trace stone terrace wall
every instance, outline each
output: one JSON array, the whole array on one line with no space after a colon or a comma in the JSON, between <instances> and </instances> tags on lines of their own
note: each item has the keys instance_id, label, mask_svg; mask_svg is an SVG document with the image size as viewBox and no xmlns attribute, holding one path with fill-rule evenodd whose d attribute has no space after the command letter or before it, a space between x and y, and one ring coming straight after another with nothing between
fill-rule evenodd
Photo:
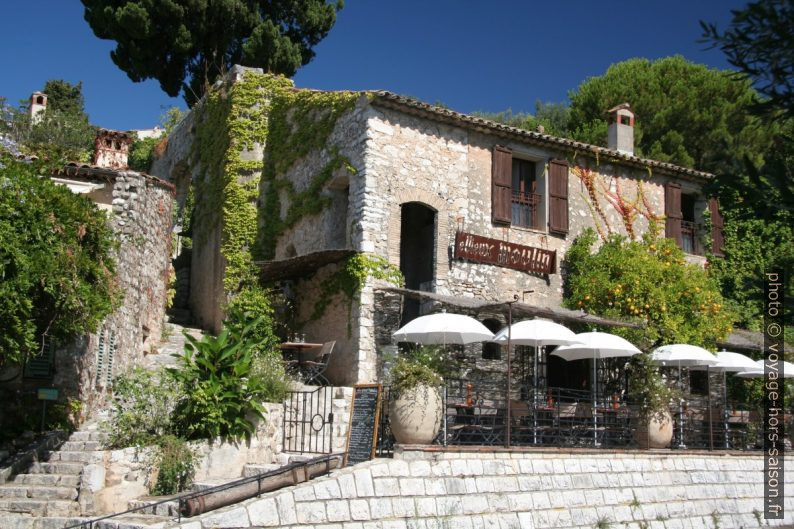
<instances>
[{"instance_id":1,"label":"stone terrace wall","mask_svg":"<svg viewBox=\"0 0 794 529\"><path fill-rule=\"evenodd\" d=\"M109 217L110 224L120 245L116 253L116 273L123 298L122 305L104 321L97 333L85 336L56 353L55 386L63 389L64 396L78 397L84 402L82 411L85 416L96 408L104 397L102 390L106 389L114 376L139 363L151 345L160 339L164 321L167 290L169 280L173 187L147 175L131 171L118 171L106 185L112 187L112 213ZM111 335L116 352L110 357ZM100 355L100 336L102 343L102 350ZM78 177L86 176L79 172Z\"/></svg>"},{"instance_id":2,"label":"stone terrace wall","mask_svg":"<svg viewBox=\"0 0 794 529\"><path fill-rule=\"evenodd\" d=\"M175 525L183 529L250 527L274 527L339 529L542 528L592 528L607 522L611 528L651 529L760 527L754 511L763 509L762 455L718 455L702 453L598 452L563 453L553 452L430 452L414 451L398 453L394 460L380 459L345 469L309 483L287 488ZM786 525L794 522L794 500L786 501Z\"/></svg>"}]
</instances>

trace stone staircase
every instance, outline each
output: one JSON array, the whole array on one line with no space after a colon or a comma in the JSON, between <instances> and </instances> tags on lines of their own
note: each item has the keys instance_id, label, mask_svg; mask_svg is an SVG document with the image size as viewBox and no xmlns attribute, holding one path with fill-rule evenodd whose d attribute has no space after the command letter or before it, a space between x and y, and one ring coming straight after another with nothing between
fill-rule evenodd
<instances>
[{"instance_id":1,"label":"stone staircase","mask_svg":"<svg viewBox=\"0 0 794 529\"><path fill-rule=\"evenodd\" d=\"M83 521L81 505L78 499L83 469L86 464L101 462L102 453L97 451L100 446L101 435L97 430L76 431L57 450L49 452L45 457L46 461L36 461L25 473L19 474L12 480L0 486L0 517L3 529L60 529Z\"/></svg>"}]
</instances>

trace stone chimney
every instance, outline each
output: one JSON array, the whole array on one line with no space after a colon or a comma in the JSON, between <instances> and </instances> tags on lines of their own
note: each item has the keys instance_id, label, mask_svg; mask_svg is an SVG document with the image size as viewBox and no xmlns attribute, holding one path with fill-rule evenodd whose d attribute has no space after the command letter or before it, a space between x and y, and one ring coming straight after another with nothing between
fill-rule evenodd
<instances>
[{"instance_id":1,"label":"stone chimney","mask_svg":"<svg viewBox=\"0 0 794 529\"><path fill-rule=\"evenodd\" d=\"M635 116L628 103L622 103L607 111L608 131L608 140L607 144L608 148L628 154L634 154L634 126Z\"/></svg>"},{"instance_id":2,"label":"stone chimney","mask_svg":"<svg viewBox=\"0 0 794 529\"><path fill-rule=\"evenodd\" d=\"M93 164L100 167L120 170L128 168L128 158L129 152L133 139L131 135L125 132L116 131L105 129L99 129L95 141L95 149L94 153Z\"/></svg>"},{"instance_id":3,"label":"stone chimney","mask_svg":"<svg viewBox=\"0 0 794 529\"><path fill-rule=\"evenodd\" d=\"M29 113L32 123L39 123L47 106L47 95L41 92L37 91L32 93L30 100Z\"/></svg>"}]
</instances>

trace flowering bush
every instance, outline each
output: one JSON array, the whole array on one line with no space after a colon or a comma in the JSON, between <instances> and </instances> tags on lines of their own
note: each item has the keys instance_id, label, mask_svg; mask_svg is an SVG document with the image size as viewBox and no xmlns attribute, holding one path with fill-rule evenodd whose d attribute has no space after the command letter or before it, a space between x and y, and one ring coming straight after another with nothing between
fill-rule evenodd
<instances>
[{"instance_id":1,"label":"flowering bush","mask_svg":"<svg viewBox=\"0 0 794 529\"><path fill-rule=\"evenodd\" d=\"M609 329L645 349L671 343L686 343L714 349L717 341L726 337L731 332L734 315L726 306L715 282L706 269L685 262L683 253L672 239L646 237L641 241L629 241L614 234L594 253L592 248L597 239L595 232L590 228L577 237L566 255L567 276L565 283L564 303L568 307L607 317L633 320L645 325L643 329Z\"/></svg>"}]
</instances>

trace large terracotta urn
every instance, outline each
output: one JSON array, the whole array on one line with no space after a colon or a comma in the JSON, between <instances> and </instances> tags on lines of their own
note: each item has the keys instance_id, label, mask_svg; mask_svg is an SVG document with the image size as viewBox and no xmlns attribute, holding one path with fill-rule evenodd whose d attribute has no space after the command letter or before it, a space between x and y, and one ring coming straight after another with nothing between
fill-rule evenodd
<instances>
[{"instance_id":1,"label":"large terracotta urn","mask_svg":"<svg viewBox=\"0 0 794 529\"><path fill-rule=\"evenodd\" d=\"M638 421L635 437L638 443L640 448L646 449L657 448L669 448L673 435L673 421L669 412L666 411L661 414L655 414L648 419Z\"/></svg>"},{"instance_id":2,"label":"large terracotta urn","mask_svg":"<svg viewBox=\"0 0 794 529\"><path fill-rule=\"evenodd\" d=\"M402 391L399 397L391 402L389 410L389 418L391 429L397 443L404 444L430 444L438 434L442 419L442 399L438 388L421 384L412 388Z\"/></svg>"}]
</instances>

